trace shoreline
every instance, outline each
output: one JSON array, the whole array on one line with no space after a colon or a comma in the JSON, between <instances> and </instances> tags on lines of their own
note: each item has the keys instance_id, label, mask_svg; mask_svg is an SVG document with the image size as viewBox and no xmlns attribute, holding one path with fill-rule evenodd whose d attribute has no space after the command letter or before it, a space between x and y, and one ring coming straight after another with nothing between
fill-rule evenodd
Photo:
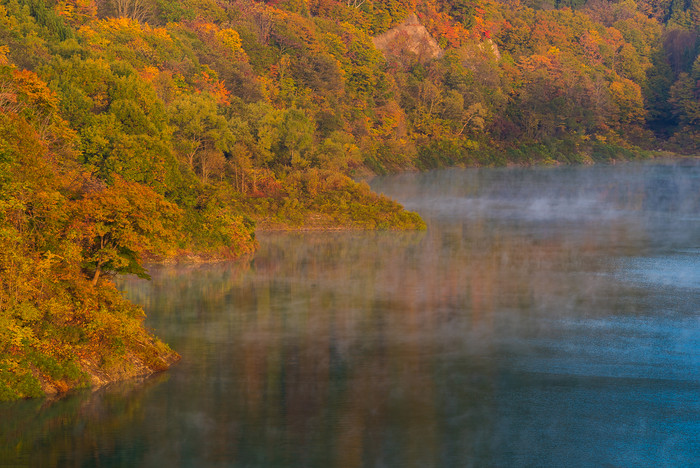
<instances>
[{"instance_id":1,"label":"shoreline","mask_svg":"<svg viewBox=\"0 0 700 468\"><path fill-rule=\"evenodd\" d=\"M87 355L79 348L74 349L78 358L76 363L87 379L72 384L62 379L52 379L37 370L34 372L45 398L59 397L74 389L87 387L94 391L105 386L118 382L141 378L145 379L169 369L180 361L181 357L178 353L165 345L152 333L141 327L141 339L135 340L119 360L110 366L100 365L101 356L94 350ZM305 223L294 225L279 221L275 222L266 220L257 221L256 234L277 233L317 233L379 231L401 231L397 229L381 229L351 224L337 225L331 224L331 218L321 213L309 213ZM252 258L256 251L245 253L235 257L211 253L196 253L187 251L165 258L145 258L144 263L155 265L184 265L211 264L231 261L236 262ZM681 155L665 151L659 151L653 153L652 158L615 160L600 162L594 162L590 165L620 164L649 161L666 161L677 163L700 160L700 155ZM548 164L532 164L514 163L504 167L513 168L559 167L581 164L572 163ZM416 172L428 172L436 170L483 168L482 166L440 168Z\"/></svg>"}]
</instances>

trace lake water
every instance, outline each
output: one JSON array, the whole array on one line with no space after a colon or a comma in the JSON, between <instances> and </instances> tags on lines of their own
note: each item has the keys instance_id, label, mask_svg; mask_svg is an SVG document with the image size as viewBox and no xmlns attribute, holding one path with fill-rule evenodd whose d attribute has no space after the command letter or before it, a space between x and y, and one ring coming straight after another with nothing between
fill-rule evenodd
<instances>
[{"instance_id":1,"label":"lake water","mask_svg":"<svg viewBox=\"0 0 700 468\"><path fill-rule=\"evenodd\" d=\"M124 279L119 285L148 312L148 326L180 353L183 360L169 371L148 379L117 384L95 392L79 392L56 401L24 401L0 405L0 466L289 467L467 467L471 466L614 467L700 466L700 165L648 163L583 168L454 170L374 179L372 186L422 214L429 230L418 233L303 233L259 235L260 251L250 260L224 264L151 268L152 282Z\"/></svg>"}]
</instances>

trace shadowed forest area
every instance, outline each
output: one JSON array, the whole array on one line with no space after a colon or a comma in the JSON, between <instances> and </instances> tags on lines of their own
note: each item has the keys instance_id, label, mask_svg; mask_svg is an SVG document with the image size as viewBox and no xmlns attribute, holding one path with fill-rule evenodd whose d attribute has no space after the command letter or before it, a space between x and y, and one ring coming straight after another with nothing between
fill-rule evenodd
<instances>
[{"instance_id":1,"label":"shadowed forest area","mask_svg":"<svg viewBox=\"0 0 700 468\"><path fill-rule=\"evenodd\" d=\"M249 0L0 0L0 400L30 397L162 370L178 356L142 328L143 311L125 300L110 281L115 274L147 275L143 260L182 258L203 260L240 257L256 250L255 229L425 229L422 219L358 181L371 175L454 166L485 166L605 162L642 157L657 149L696 155L700 149L700 0L553 1L431 0L300 0L257 2Z\"/></svg>"}]
</instances>

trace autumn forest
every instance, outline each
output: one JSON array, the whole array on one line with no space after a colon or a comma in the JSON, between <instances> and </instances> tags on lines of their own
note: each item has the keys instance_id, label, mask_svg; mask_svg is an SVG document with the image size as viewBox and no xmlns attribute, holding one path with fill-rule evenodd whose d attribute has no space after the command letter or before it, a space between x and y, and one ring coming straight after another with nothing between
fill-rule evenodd
<instances>
[{"instance_id":1,"label":"autumn forest","mask_svg":"<svg viewBox=\"0 0 700 468\"><path fill-rule=\"evenodd\" d=\"M660 151L684 154L700 153L700 0L422 0L297 0L258 2L251 0L0 0L0 401L37 396L163 370L179 358L176 353L142 327L144 311L124 299L111 280L117 273L148 277L145 261L203 261L238 258L256 250L255 230L324 229L424 230L422 219L386 197L373 193L363 180L371 175L459 166L587 164L648 157Z\"/></svg>"}]
</instances>

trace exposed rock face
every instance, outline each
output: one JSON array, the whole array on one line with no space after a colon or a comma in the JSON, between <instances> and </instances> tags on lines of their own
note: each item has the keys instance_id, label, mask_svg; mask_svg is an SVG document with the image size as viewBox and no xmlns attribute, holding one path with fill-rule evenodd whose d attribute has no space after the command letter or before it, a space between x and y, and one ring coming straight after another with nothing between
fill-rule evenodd
<instances>
[{"instance_id":1,"label":"exposed rock face","mask_svg":"<svg viewBox=\"0 0 700 468\"><path fill-rule=\"evenodd\" d=\"M442 56L443 52L437 42L430 34L425 27L420 24L416 15L412 13L403 23L376 37L373 40L375 47L382 51L387 58L395 58L401 60L402 58L415 57L421 62L425 62Z\"/></svg>"},{"instance_id":2,"label":"exposed rock face","mask_svg":"<svg viewBox=\"0 0 700 468\"><path fill-rule=\"evenodd\" d=\"M133 352L129 352L123 357L123 361L106 369L93 360L87 359L83 359L81 362L82 369L88 373L90 384L93 388L98 388L110 383L122 381L138 377L145 377L160 372L165 371L179 360L180 356L176 353L170 350L160 349L161 347L152 342L150 343L143 343L142 346L150 348L145 351L151 355L147 356L140 356Z\"/></svg>"},{"instance_id":3,"label":"exposed rock face","mask_svg":"<svg viewBox=\"0 0 700 468\"><path fill-rule=\"evenodd\" d=\"M490 50L490 51L496 59L498 61L500 61L501 57L501 55L497 45L492 39L488 38L480 44L480 48L483 50L484 49Z\"/></svg>"},{"instance_id":4,"label":"exposed rock face","mask_svg":"<svg viewBox=\"0 0 700 468\"><path fill-rule=\"evenodd\" d=\"M108 366L103 363L103 357L97 355L81 358L78 363L81 369L85 374L85 380L71 382L63 380L53 380L41 375L37 375L41 389L46 396L65 393L73 388L80 387L87 385L95 389L99 388L111 383L123 381L139 377L145 377L166 370L179 360L180 356L154 337L148 336L136 344L136 349L129 350L117 361Z\"/></svg>"}]
</instances>

